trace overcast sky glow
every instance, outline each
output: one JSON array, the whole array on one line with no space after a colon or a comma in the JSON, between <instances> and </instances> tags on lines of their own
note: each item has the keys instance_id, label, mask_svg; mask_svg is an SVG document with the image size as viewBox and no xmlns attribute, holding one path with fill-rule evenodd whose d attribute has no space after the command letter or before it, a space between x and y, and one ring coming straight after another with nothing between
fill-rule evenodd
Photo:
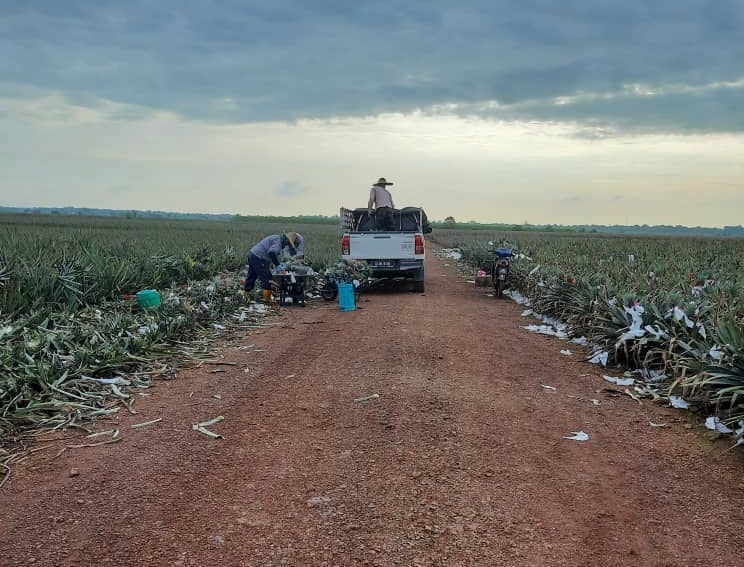
<instances>
[{"instance_id":1,"label":"overcast sky glow","mask_svg":"<svg viewBox=\"0 0 744 567\"><path fill-rule=\"evenodd\" d=\"M393 180L396 205L424 205L431 218L536 223L630 223L708 225L742 224L744 191L744 0L561 0L356 0L277 0L256 2L241 0L64 0L0 0L0 204L19 206L79 206L253 214L335 214L340 205L364 207L370 183L381 175Z\"/></svg>"}]
</instances>

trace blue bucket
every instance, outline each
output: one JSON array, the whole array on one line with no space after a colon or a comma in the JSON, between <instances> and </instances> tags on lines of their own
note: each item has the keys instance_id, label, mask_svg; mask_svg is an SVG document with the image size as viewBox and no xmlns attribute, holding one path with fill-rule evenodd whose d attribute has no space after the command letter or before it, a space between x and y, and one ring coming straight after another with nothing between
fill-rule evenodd
<instances>
[{"instance_id":1,"label":"blue bucket","mask_svg":"<svg viewBox=\"0 0 744 567\"><path fill-rule=\"evenodd\" d=\"M338 296L339 310L343 312L351 311L355 310L355 300L354 285L347 283L338 283Z\"/></svg>"}]
</instances>

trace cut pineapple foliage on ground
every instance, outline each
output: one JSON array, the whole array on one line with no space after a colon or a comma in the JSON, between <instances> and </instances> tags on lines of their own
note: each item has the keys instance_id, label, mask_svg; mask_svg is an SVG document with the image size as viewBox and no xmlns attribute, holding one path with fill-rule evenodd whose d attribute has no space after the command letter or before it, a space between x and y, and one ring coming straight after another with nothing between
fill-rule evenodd
<instances>
[{"instance_id":1,"label":"cut pineapple foliage on ground","mask_svg":"<svg viewBox=\"0 0 744 567\"><path fill-rule=\"evenodd\" d=\"M625 377L621 370L588 364L573 345L574 356L560 356L561 339L524 332L524 307L488 295L462 280L430 252L426 295L389 288L362 294L361 309L342 313L334 303L317 302L304 309L282 308L256 329L240 329L200 367L184 368L175 380L165 380L143 392L119 382L99 384L137 398L135 416L125 410L99 419L94 438L71 429L41 437L4 486L0 542L5 566L70 567L85 564L140 565L393 565L598 566L709 565L739 567L744 541L740 527L742 454L727 440L712 440L722 434L661 401L645 399L641 405L601 376Z\"/></svg>"}]
</instances>

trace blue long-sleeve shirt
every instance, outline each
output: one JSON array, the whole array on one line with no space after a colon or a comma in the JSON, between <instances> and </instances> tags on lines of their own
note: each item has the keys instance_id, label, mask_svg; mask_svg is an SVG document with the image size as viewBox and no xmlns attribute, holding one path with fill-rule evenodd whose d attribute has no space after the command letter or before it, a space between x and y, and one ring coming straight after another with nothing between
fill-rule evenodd
<instances>
[{"instance_id":1,"label":"blue long-sleeve shirt","mask_svg":"<svg viewBox=\"0 0 744 567\"><path fill-rule=\"evenodd\" d=\"M271 261L274 265L279 265L279 256L282 252L285 256L304 255L304 239L302 235L297 233L297 248L294 250L288 245L282 249L282 235L272 235L265 238L251 248L249 253L265 261Z\"/></svg>"},{"instance_id":2,"label":"blue long-sleeve shirt","mask_svg":"<svg viewBox=\"0 0 744 567\"><path fill-rule=\"evenodd\" d=\"M281 235L270 235L259 242L251 248L249 253L265 261L270 261L275 265L279 265L279 255L282 251L282 239Z\"/></svg>"}]
</instances>

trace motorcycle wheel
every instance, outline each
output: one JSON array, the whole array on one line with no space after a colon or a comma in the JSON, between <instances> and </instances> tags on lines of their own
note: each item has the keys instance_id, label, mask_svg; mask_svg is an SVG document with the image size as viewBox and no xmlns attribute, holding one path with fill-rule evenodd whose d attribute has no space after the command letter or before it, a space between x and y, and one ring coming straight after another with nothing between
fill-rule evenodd
<instances>
[{"instance_id":1,"label":"motorcycle wheel","mask_svg":"<svg viewBox=\"0 0 744 567\"><path fill-rule=\"evenodd\" d=\"M338 294L338 288L336 284L328 282L323 288L320 292L322 298L327 301L333 301L337 298Z\"/></svg>"},{"instance_id":2,"label":"motorcycle wheel","mask_svg":"<svg viewBox=\"0 0 744 567\"><path fill-rule=\"evenodd\" d=\"M498 280L498 283L496 287L496 294L499 298L503 297L503 292L506 287L506 280Z\"/></svg>"},{"instance_id":3,"label":"motorcycle wheel","mask_svg":"<svg viewBox=\"0 0 744 567\"><path fill-rule=\"evenodd\" d=\"M494 290L498 293L500 282L498 278L497 269L494 265L494 267L491 274L492 283Z\"/></svg>"}]
</instances>

